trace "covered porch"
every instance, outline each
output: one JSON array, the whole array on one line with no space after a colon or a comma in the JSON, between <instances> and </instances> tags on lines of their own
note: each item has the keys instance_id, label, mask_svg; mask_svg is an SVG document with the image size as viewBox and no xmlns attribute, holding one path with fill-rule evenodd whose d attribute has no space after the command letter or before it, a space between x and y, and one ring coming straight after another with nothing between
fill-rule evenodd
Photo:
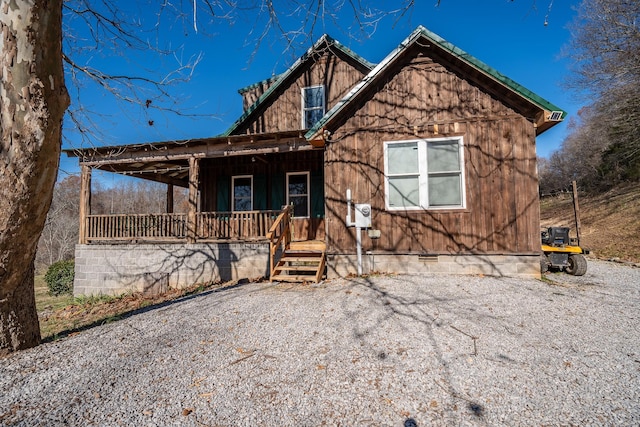
<instances>
[{"instance_id":1,"label":"covered porch","mask_svg":"<svg viewBox=\"0 0 640 427\"><path fill-rule=\"evenodd\" d=\"M324 204L323 149L307 142L300 131L268 134L247 135L124 146L101 147L79 150L66 150L69 156L78 157L81 167L79 248L84 252L95 254L97 246L108 246L115 250L120 246L126 246L128 251L137 247L166 249L171 244L171 251L191 245L204 245L208 248L243 247L269 249L263 263L252 261L256 277L267 276L272 278L287 269L273 270L292 242L312 241L313 253L321 247L324 255ZM92 212L91 195L93 170L101 170L166 184L166 204L164 212L123 213L119 212ZM187 208L174 213L174 191L175 187L187 189ZM154 274L161 274L160 269L167 269L160 266L153 266ZM221 252L212 251L218 254L207 257L214 262ZM233 278L234 272L220 278ZM118 264L113 259L105 263Z\"/></svg>"},{"instance_id":2,"label":"covered porch","mask_svg":"<svg viewBox=\"0 0 640 427\"><path fill-rule=\"evenodd\" d=\"M80 244L109 243L198 241L239 240L265 240L269 230L285 205L293 205L292 215L294 240L324 240L324 208L323 147L315 147L305 140L300 131L268 134L246 135L123 146L100 147L66 151L69 156L78 157L81 168L80 213ZM93 213L91 202L92 171L96 169L166 184L166 207L164 212L136 213ZM186 211L174 212L174 187L188 189L188 206Z\"/></svg>"}]
</instances>

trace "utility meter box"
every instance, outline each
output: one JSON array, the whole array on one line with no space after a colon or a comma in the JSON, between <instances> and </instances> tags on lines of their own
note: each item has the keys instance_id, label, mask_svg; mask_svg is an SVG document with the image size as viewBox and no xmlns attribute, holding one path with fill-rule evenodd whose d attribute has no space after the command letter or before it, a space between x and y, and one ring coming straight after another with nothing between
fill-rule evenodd
<instances>
[{"instance_id":1,"label":"utility meter box","mask_svg":"<svg viewBox=\"0 0 640 427\"><path fill-rule=\"evenodd\" d=\"M371 228L372 224L371 217L371 204L355 204L355 226L361 228Z\"/></svg>"}]
</instances>

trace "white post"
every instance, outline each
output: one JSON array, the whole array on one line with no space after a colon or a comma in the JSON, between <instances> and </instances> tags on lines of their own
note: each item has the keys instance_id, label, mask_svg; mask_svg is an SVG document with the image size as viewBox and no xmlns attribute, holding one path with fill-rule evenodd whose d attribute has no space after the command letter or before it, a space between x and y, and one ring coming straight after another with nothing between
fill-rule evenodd
<instances>
[{"instance_id":1,"label":"white post","mask_svg":"<svg viewBox=\"0 0 640 427\"><path fill-rule=\"evenodd\" d=\"M346 192L347 204L347 208L346 225L347 227L351 227L354 225L351 220L351 190L347 188Z\"/></svg>"},{"instance_id":2,"label":"white post","mask_svg":"<svg viewBox=\"0 0 640 427\"><path fill-rule=\"evenodd\" d=\"M362 248L361 229L360 227L356 227L356 236L357 264L357 270L358 276L362 276Z\"/></svg>"},{"instance_id":3,"label":"white post","mask_svg":"<svg viewBox=\"0 0 640 427\"><path fill-rule=\"evenodd\" d=\"M356 240L357 262L357 270L358 276L362 276L362 250L361 227L356 226ZM346 223L347 227L352 227L356 225L355 223L351 221L351 190L347 188L346 192L347 204L347 210Z\"/></svg>"}]
</instances>

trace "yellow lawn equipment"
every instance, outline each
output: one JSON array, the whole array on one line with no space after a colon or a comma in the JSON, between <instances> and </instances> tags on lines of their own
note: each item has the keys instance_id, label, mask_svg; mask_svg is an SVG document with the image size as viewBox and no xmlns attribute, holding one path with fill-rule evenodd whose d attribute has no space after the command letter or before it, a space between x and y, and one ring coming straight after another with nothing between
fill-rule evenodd
<instances>
[{"instance_id":1,"label":"yellow lawn equipment","mask_svg":"<svg viewBox=\"0 0 640 427\"><path fill-rule=\"evenodd\" d=\"M540 265L542 274L552 269L563 271L573 275L580 276L584 275L587 270L587 261L583 254L589 254L589 250L580 247L577 240L569 237L569 227L550 227L541 233L541 248L542 252Z\"/></svg>"}]
</instances>

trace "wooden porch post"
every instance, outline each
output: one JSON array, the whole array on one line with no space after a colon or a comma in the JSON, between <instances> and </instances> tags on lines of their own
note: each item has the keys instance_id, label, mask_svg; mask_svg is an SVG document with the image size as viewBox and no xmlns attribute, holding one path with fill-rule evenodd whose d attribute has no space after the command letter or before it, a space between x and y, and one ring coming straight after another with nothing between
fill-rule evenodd
<instances>
[{"instance_id":1,"label":"wooden porch post","mask_svg":"<svg viewBox=\"0 0 640 427\"><path fill-rule=\"evenodd\" d=\"M195 243L197 235L197 216L199 177L199 159L194 157L189 157L189 192L187 226L188 240L189 243Z\"/></svg>"},{"instance_id":2,"label":"wooden porch post","mask_svg":"<svg viewBox=\"0 0 640 427\"><path fill-rule=\"evenodd\" d=\"M167 186L166 203L166 213L173 213L174 211L174 188L173 184L168 184Z\"/></svg>"},{"instance_id":3,"label":"wooden porch post","mask_svg":"<svg viewBox=\"0 0 640 427\"><path fill-rule=\"evenodd\" d=\"M85 244L89 241L87 239L88 229L88 217L91 213L91 175L92 171L91 167L82 164L81 169L80 198L79 209L79 244Z\"/></svg>"}]
</instances>

